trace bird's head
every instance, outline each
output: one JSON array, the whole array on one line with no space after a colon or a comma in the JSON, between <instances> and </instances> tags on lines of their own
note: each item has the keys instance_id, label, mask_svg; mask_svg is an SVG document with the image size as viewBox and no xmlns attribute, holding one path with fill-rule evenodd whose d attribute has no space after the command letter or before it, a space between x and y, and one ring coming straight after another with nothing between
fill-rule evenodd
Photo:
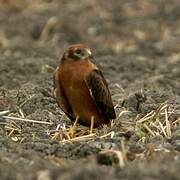
<instances>
[{"instance_id":1,"label":"bird's head","mask_svg":"<svg viewBox=\"0 0 180 180\"><path fill-rule=\"evenodd\" d=\"M92 55L90 48L89 48L86 46L82 44L73 44L75 45L71 45L68 49L65 50L62 60L62 63L66 61L75 62L75 61L84 60L91 60L93 58Z\"/></svg>"}]
</instances>

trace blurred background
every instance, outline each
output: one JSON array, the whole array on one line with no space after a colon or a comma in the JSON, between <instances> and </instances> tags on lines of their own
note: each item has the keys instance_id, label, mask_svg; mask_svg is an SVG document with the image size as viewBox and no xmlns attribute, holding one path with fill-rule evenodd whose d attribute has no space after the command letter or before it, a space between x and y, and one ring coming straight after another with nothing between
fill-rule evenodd
<instances>
[{"instance_id":1,"label":"blurred background","mask_svg":"<svg viewBox=\"0 0 180 180\"><path fill-rule=\"evenodd\" d=\"M179 41L178 37L179 33L179 18L180 14L179 10L180 4L179 0L139 0L135 1L131 0L123 0L107 2L99 0L94 0L90 1L84 0L76 0L72 1L66 0L0 0L0 6L1 44L1 49L13 49L17 48L28 49L26 48L37 46L37 43L41 41L43 45L54 46L54 51L59 51L70 44L80 42L86 43L97 51L101 51L105 50L114 53L124 53L135 52L143 46L145 50L151 51L152 46L160 52L165 48L179 51ZM173 44L168 44L175 39L177 39L176 46Z\"/></svg>"}]
</instances>

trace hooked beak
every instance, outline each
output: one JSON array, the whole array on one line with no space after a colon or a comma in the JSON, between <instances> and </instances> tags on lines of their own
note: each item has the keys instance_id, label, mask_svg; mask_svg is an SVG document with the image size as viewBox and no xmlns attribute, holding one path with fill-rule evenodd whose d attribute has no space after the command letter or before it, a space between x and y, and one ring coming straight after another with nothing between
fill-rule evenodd
<instances>
[{"instance_id":1,"label":"hooked beak","mask_svg":"<svg viewBox=\"0 0 180 180\"><path fill-rule=\"evenodd\" d=\"M93 57L92 52L88 49L86 50L87 56L88 58L93 59Z\"/></svg>"}]
</instances>

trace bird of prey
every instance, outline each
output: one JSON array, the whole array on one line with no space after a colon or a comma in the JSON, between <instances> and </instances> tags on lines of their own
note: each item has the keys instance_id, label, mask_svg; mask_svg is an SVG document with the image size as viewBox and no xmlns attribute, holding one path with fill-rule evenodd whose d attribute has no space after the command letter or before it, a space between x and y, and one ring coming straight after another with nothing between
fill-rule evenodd
<instances>
[{"instance_id":1,"label":"bird of prey","mask_svg":"<svg viewBox=\"0 0 180 180\"><path fill-rule=\"evenodd\" d=\"M116 115L107 83L102 73L95 64L92 63L93 57L90 48L82 44L75 44L67 48L64 53L61 60L60 65L56 69L53 76L54 84L54 96L59 106L62 110L74 123L73 128L77 122L85 126L90 127L90 132L92 132L93 127L98 127L103 124L107 124L111 123L111 120L116 118Z\"/></svg>"}]
</instances>

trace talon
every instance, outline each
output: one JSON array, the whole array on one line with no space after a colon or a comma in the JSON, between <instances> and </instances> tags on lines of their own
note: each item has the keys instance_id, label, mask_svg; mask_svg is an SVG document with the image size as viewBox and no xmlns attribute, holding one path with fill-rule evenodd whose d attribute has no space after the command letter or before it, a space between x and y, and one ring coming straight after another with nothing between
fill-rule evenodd
<instances>
[{"instance_id":1,"label":"talon","mask_svg":"<svg viewBox=\"0 0 180 180\"><path fill-rule=\"evenodd\" d=\"M76 125L79 119L79 116L76 116L75 123L74 121L73 127L72 125L69 129L69 133L68 133L71 138L73 138L75 134L76 130Z\"/></svg>"}]
</instances>

